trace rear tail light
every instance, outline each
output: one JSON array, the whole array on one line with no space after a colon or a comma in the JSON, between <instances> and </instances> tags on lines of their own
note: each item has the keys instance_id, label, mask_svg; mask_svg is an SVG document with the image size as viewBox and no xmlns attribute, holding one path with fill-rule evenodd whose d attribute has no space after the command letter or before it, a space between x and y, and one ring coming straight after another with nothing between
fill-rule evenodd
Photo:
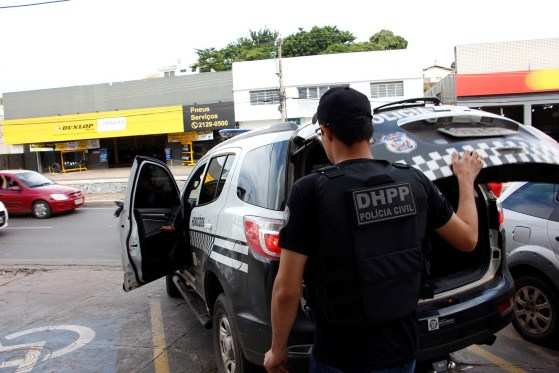
<instances>
[{"instance_id":1,"label":"rear tail light","mask_svg":"<svg viewBox=\"0 0 559 373\"><path fill-rule=\"evenodd\" d=\"M503 190L503 183L491 182L487 184L488 187L493 193L497 198L500 197Z\"/></svg>"},{"instance_id":2,"label":"rear tail light","mask_svg":"<svg viewBox=\"0 0 559 373\"><path fill-rule=\"evenodd\" d=\"M244 216L244 227L245 235L249 248L255 253L261 256L271 259L279 259L281 252L279 245L279 232L284 223L283 220L265 218L253 216Z\"/></svg>"}]
</instances>

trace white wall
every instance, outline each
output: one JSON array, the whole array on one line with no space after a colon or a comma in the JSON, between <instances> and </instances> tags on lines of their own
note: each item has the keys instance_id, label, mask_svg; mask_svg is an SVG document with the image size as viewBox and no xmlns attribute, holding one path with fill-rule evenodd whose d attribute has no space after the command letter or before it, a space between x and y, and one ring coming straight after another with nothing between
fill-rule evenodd
<instances>
[{"instance_id":1,"label":"white wall","mask_svg":"<svg viewBox=\"0 0 559 373\"><path fill-rule=\"evenodd\" d=\"M559 68L559 38L546 39L511 41L462 45L458 45L455 49L456 67L458 74L470 74L535 70L542 69Z\"/></svg>"},{"instance_id":2,"label":"white wall","mask_svg":"<svg viewBox=\"0 0 559 373\"><path fill-rule=\"evenodd\" d=\"M287 118L311 118L315 111L318 104L318 99L298 99L298 92L297 87L308 86L346 84L371 98L370 83L377 81L404 81L404 96L371 100L374 107L384 103L412 97L423 97L423 81L421 65L416 64L412 53L406 50L396 50L394 51L379 51L285 58L282 63L287 102ZM233 64L233 90L235 106L235 116L241 127L251 125L250 122L257 121L280 120L280 114L277 104L259 105L251 105L249 91L254 90L279 88L277 73L277 60L268 60L240 62Z\"/></svg>"}]
</instances>

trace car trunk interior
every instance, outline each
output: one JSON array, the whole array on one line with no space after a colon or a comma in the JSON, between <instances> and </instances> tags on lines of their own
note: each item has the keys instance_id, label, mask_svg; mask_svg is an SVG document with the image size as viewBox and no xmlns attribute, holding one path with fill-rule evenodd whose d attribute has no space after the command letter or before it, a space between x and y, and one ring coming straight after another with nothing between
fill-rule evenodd
<instances>
[{"instance_id":1,"label":"car trunk interior","mask_svg":"<svg viewBox=\"0 0 559 373\"><path fill-rule=\"evenodd\" d=\"M487 198L489 194L485 188L476 186L476 202L478 210L480 232L476 250L470 253L460 252L437 236L436 233L431 234L431 279L435 293L439 293L448 290L453 289L480 279L486 271L489 265L491 257L491 249L489 243ZM295 165L290 176L291 182L319 168L330 165L320 144L316 142L306 146L305 150L296 154L293 160ZM445 194L455 211L458 204L458 187L454 178L447 178L446 181L436 183L443 194Z\"/></svg>"}]
</instances>

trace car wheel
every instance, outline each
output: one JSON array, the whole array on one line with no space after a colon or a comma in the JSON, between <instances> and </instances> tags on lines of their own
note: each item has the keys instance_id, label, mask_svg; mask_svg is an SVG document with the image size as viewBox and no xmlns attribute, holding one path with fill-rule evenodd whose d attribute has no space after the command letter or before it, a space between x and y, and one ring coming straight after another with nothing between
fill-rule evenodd
<instances>
[{"instance_id":1,"label":"car wheel","mask_svg":"<svg viewBox=\"0 0 559 373\"><path fill-rule=\"evenodd\" d=\"M516 286L514 301L513 324L518 333L522 335L527 340L538 343L544 343L552 340L558 335L559 329L559 298L556 290L545 281L537 277L526 275L515 280Z\"/></svg>"},{"instance_id":2,"label":"car wheel","mask_svg":"<svg viewBox=\"0 0 559 373\"><path fill-rule=\"evenodd\" d=\"M174 275L167 275L165 280L166 288L167 295L172 298L181 298L182 296L174 282L172 280L172 276Z\"/></svg>"},{"instance_id":3,"label":"car wheel","mask_svg":"<svg viewBox=\"0 0 559 373\"><path fill-rule=\"evenodd\" d=\"M32 213L35 218L42 219L49 218L51 215L51 209L49 204L45 201L39 200L41 201L35 201L33 204L32 209Z\"/></svg>"},{"instance_id":4,"label":"car wheel","mask_svg":"<svg viewBox=\"0 0 559 373\"><path fill-rule=\"evenodd\" d=\"M239 339L239 332L233 319L232 307L229 299L222 293L218 297L215 303L213 315L213 328L214 352L216 359L217 368L219 373L243 373L254 370L251 364L245 358L241 349Z\"/></svg>"}]
</instances>

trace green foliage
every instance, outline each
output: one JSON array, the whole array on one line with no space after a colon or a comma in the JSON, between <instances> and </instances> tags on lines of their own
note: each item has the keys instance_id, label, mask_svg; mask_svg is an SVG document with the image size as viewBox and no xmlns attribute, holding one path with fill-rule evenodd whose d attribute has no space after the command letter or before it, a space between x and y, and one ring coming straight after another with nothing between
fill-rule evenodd
<instances>
[{"instance_id":1,"label":"green foliage","mask_svg":"<svg viewBox=\"0 0 559 373\"><path fill-rule=\"evenodd\" d=\"M315 26L309 31L305 31L301 27L297 33L288 36L284 39L283 46L283 55L287 57L304 56L322 54L331 46L337 44L344 46L348 46L355 40L355 36L350 31L341 31L335 26L329 26L319 27Z\"/></svg>"},{"instance_id":2,"label":"green foliage","mask_svg":"<svg viewBox=\"0 0 559 373\"><path fill-rule=\"evenodd\" d=\"M395 49L405 49L408 43L403 37L399 36L388 30L381 30L370 37L368 41L356 43L354 34L348 31L340 30L335 26L314 27L307 31L301 28L295 33L286 37L283 42L283 56L288 57L303 56L323 54L355 52ZM257 31L249 30L249 37L242 37L231 43L222 49L209 48L196 50L198 61L191 66L192 70L202 72L231 70L233 62L240 61L248 61L275 58L277 46L278 32L265 28Z\"/></svg>"}]
</instances>

